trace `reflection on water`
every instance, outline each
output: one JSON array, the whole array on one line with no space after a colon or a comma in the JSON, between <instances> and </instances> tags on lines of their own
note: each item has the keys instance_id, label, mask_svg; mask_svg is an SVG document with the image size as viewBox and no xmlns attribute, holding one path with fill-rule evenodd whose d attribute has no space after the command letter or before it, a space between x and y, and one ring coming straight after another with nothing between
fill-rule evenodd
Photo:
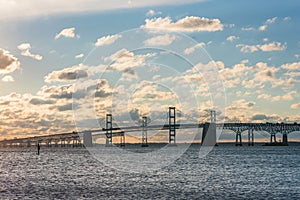
<instances>
[{"instance_id":1,"label":"reflection on water","mask_svg":"<svg viewBox=\"0 0 300 200\"><path fill-rule=\"evenodd\" d=\"M222 144L212 150L204 159L199 159L199 147L195 145L191 146L186 153L172 164L158 171L139 174L120 172L105 166L95 159L84 149L41 149L41 155L36 155L35 149L0 149L0 199L32 198L87 199L163 198L189 199L193 198L210 199L245 199L263 199L267 198L278 199L300 199L300 146L296 145L285 147L268 147L258 146L250 147L246 146L236 147L231 144Z\"/></svg>"}]
</instances>

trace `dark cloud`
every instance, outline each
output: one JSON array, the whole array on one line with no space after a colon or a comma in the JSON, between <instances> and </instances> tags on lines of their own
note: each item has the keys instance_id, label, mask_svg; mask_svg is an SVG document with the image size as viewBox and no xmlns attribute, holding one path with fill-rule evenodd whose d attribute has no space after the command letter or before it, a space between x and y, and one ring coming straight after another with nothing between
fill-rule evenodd
<instances>
[{"instance_id":1,"label":"dark cloud","mask_svg":"<svg viewBox=\"0 0 300 200\"><path fill-rule=\"evenodd\" d=\"M46 82L50 82L57 81L61 82L66 81L70 81L78 79L87 77L88 75L88 74L85 70L79 69L82 67L78 66L75 66L67 68L57 71L54 71L50 73L44 78Z\"/></svg>"},{"instance_id":2,"label":"dark cloud","mask_svg":"<svg viewBox=\"0 0 300 200\"><path fill-rule=\"evenodd\" d=\"M134 76L135 75L135 71L134 70L130 68L127 68L122 71L126 74L128 74Z\"/></svg>"},{"instance_id":3,"label":"dark cloud","mask_svg":"<svg viewBox=\"0 0 300 200\"><path fill-rule=\"evenodd\" d=\"M113 93L107 92L104 90L100 90L95 92L95 97L104 98L105 98L111 95Z\"/></svg>"},{"instance_id":4,"label":"dark cloud","mask_svg":"<svg viewBox=\"0 0 300 200\"><path fill-rule=\"evenodd\" d=\"M72 85L65 85L63 86L57 86L45 87L43 88L41 93L46 96L51 97L49 98L60 99L72 99Z\"/></svg>"},{"instance_id":5,"label":"dark cloud","mask_svg":"<svg viewBox=\"0 0 300 200\"><path fill-rule=\"evenodd\" d=\"M66 72L62 72L62 73L58 75L58 79L61 80L75 80L80 78L84 78L88 76L87 72L82 70L75 70L77 71Z\"/></svg>"},{"instance_id":6,"label":"dark cloud","mask_svg":"<svg viewBox=\"0 0 300 200\"><path fill-rule=\"evenodd\" d=\"M0 50L0 70L3 69L5 69L14 62L16 61L13 57L5 55L3 50L1 48Z\"/></svg>"},{"instance_id":7,"label":"dark cloud","mask_svg":"<svg viewBox=\"0 0 300 200\"><path fill-rule=\"evenodd\" d=\"M30 100L29 103L35 105L50 104L52 104L56 102L52 100L45 100L38 98L34 98Z\"/></svg>"},{"instance_id":8,"label":"dark cloud","mask_svg":"<svg viewBox=\"0 0 300 200\"><path fill-rule=\"evenodd\" d=\"M11 72L15 70L19 67L20 63L18 62L17 58L16 58L7 51L4 50L0 48L0 73L2 72L7 73Z\"/></svg>"},{"instance_id":9,"label":"dark cloud","mask_svg":"<svg viewBox=\"0 0 300 200\"><path fill-rule=\"evenodd\" d=\"M252 115L252 120L266 120L269 118L264 114L257 114L253 116Z\"/></svg>"},{"instance_id":10,"label":"dark cloud","mask_svg":"<svg viewBox=\"0 0 300 200\"><path fill-rule=\"evenodd\" d=\"M61 111L65 111L72 110L73 106L73 104L71 103L69 103L61 106L57 106L57 110Z\"/></svg>"},{"instance_id":11,"label":"dark cloud","mask_svg":"<svg viewBox=\"0 0 300 200\"><path fill-rule=\"evenodd\" d=\"M256 114L254 115L253 115L251 119L255 121L266 121L275 122L279 122L283 120L278 116L276 115L257 114Z\"/></svg>"}]
</instances>

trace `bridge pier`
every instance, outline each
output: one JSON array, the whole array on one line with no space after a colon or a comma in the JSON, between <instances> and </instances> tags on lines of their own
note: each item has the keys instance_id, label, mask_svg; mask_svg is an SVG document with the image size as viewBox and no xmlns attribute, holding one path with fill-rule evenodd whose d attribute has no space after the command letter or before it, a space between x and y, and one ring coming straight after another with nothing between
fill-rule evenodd
<instances>
[{"instance_id":1,"label":"bridge pier","mask_svg":"<svg viewBox=\"0 0 300 200\"><path fill-rule=\"evenodd\" d=\"M27 147L31 147L31 140L27 140Z\"/></svg>"},{"instance_id":2,"label":"bridge pier","mask_svg":"<svg viewBox=\"0 0 300 200\"><path fill-rule=\"evenodd\" d=\"M140 146L144 147L148 147L148 143L147 132L147 122L148 124L147 119L147 118L148 117L144 116L142 118L142 145Z\"/></svg>"},{"instance_id":3,"label":"bridge pier","mask_svg":"<svg viewBox=\"0 0 300 200\"><path fill-rule=\"evenodd\" d=\"M288 144L288 138L287 133L283 133L282 140L282 144L287 146Z\"/></svg>"},{"instance_id":4,"label":"bridge pier","mask_svg":"<svg viewBox=\"0 0 300 200\"><path fill-rule=\"evenodd\" d=\"M175 107L169 107L169 117L168 115L169 119L169 144L176 144L176 112Z\"/></svg>"},{"instance_id":5,"label":"bridge pier","mask_svg":"<svg viewBox=\"0 0 300 200\"><path fill-rule=\"evenodd\" d=\"M242 146L242 135L241 134L242 132L239 128L236 132L236 141L235 145L238 146Z\"/></svg>"},{"instance_id":6,"label":"bridge pier","mask_svg":"<svg viewBox=\"0 0 300 200\"><path fill-rule=\"evenodd\" d=\"M83 135L83 143L85 147L92 147L93 146L92 139L92 135L91 131L85 131Z\"/></svg>"},{"instance_id":7,"label":"bridge pier","mask_svg":"<svg viewBox=\"0 0 300 200\"><path fill-rule=\"evenodd\" d=\"M254 146L254 132L253 128L249 128L248 131L248 146Z\"/></svg>"},{"instance_id":8,"label":"bridge pier","mask_svg":"<svg viewBox=\"0 0 300 200\"><path fill-rule=\"evenodd\" d=\"M216 144L216 123L207 123L207 121L204 125L202 134L202 138L201 145L204 146L215 146Z\"/></svg>"},{"instance_id":9,"label":"bridge pier","mask_svg":"<svg viewBox=\"0 0 300 200\"><path fill-rule=\"evenodd\" d=\"M273 130L271 133L270 139L270 143L277 143L276 138L276 134Z\"/></svg>"}]
</instances>

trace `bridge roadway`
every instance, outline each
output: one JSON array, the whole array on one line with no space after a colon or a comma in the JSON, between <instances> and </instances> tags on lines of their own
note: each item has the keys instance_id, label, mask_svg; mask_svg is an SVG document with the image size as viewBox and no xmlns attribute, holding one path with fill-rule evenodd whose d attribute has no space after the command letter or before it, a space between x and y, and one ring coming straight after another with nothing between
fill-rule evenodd
<instances>
[{"instance_id":1,"label":"bridge roadway","mask_svg":"<svg viewBox=\"0 0 300 200\"><path fill-rule=\"evenodd\" d=\"M242 140L241 133L248 130L248 145L254 145L254 131L265 131L270 133L270 143L277 143L276 138L276 134L279 133L283 134L283 143L287 144L287 135L292 132L296 131L300 131L300 124L294 123L216 123L182 124L171 123L169 120L169 124L159 125L150 125L134 126L114 127L91 130L86 130L79 133L75 132L71 132L58 134L45 135L32 137L8 139L0 141L0 147L29 147L38 143L39 143L48 147L57 146L63 147L70 146L74 147L79 146L92 146L92 136L106 136L106 140L113 137L125 137L125 132L136 132L141 131L143 134L148 131L155 130L169 130L169 143L173 142L176 143L176 129L192 129L203 128L202 143L207 135L212 138L212 144L216 141L216 129L230 130L236 133L236 145L242 145Z\"/></svg>"}]
</instances>

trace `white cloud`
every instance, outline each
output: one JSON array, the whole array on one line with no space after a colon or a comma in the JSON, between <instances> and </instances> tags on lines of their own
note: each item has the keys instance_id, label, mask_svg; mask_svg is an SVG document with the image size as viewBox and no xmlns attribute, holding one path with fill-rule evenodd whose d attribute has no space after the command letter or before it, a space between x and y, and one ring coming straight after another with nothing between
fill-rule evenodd
<instances>
[{"instance_id":1,"label":"white cloud","mask_svg":"<svg viewBox=\"0 0 300 200\"><path fill-rule=\"evenodd\" d=\"M75 80L80 78L84 78L88 76L87 72L85 70L81 69L83 68L79 65L75 66L71 66L73 67L63 69L58 71L54 71L50 73L45 77L44 78L45 82L52 82L57 81L62 82Z\"/></svg>"},{"instance_id":2,"label":"white cloud","mask_svg":"<svg viewBox=\"0 0 300 200\"><path fill-rule=\"evenodd\" d=\"M240 30L245 31L254 31L256 29L252 27L244 27Z\"/></svg>"},{"instance_id":3,"label":"white cloud","mask_svg":"<svg viewBox=\"0 0 300 200\"><path fill-rule=\"evenodd\" d=\"M185 16L187 17L177 20L179 21L173 22L170 17L161 18L147 19L145 21L145 25L141 26L143 28L156 28L165 30L170 31L194 32L198 32L207 31L211 32L215 31L219 31L223 30L223 25L219 19L210 19L202 17L192 16Z\"/></svg>"},{"instance_id":4,"label":"white cloud","mask_svg":"<svg viewBox=\"0 0 300 200\"><path fill-rule=\"evenodd\" d=\"M291 19L291 17L286 17L282 20L286 21L290 21Z\"/></svg>"},{"instance_id":5,"label":"white cloud","mask_svg":"<svg viewBox=\"0 0 300 200\"><path fill-rule=\"evenodd\" d=\"M242 30L245 31L255 31L253 30L265 31L268 27L268 25L275 23L277 19L277 17L272 17L274 18L267 19L264 24L258 27L257 29L253 27L243 27Z\"/></svg>"},{"instance_id":6,"label":"white cloud","mask_svg":"<svg viewBox=\"0 0 300 200\"><path fill-rule=\"evenodd\" d=\"M105 61L109 61L113 63L112 64L108 66L113 69L125 72L131 72L126 70L128 70L131 68L142 66L145 64L146 59L154 56L155 55L154 53L140 54L135 55L134 53L129 51L126 49L122 49L105 58Z\"/></svg>"},{"instance_id":7,"label":"white cloud","mask_svg":"<svg viewBox=\"0 0 300 200\"><path fill-rule=\"evenodd\" d=\"M257 45L251 45L239 44L235 46L237 47L241 47L240 51L245 53L258 51L259 49L255 46Z\"/></svg>"},{"instance_id":8,"label":"white cloud","mask_svg":"<svg viewBox=\"0 0 300 200\"><path fill-rule=\"evenodd\" d=\"M127 9L147 7L151 7L167 5L178 5L191 3L198 2L202 2L205 0L187 0L183 1L177 0L147 0L139 1L109 0L101 0L100 4L98 0L73 0L71 4L69 0L62 0L58 2L51 0L43 0L42 4L39 0L16 1L12 0L8 1L0 1L0 19L7 19L11 18L13 19L44 16L57 15L63 14L63 15L75 13L100 12L112 10L123 9Z\"/></svg>"},{"instance_id":9,"label":"white cloud","mask_svg":"<svg viewBox=\"0 0 300 200\"><path fill-rule=\"evenodd\" d=\"M31 46L29 43L23 43L19 45L18 44L18 49L21 50L21 55L28 57L30 57L36 60L42 60L43 58L44 57L38 54L34 54L30 52Z\"/></svg>"},{"instance_id":10,"label":"white cloud","mask_svg":"<svg viewBox=\"0 0 300 200\"><path fill-rule=\"evenodd\" d=\"M295 63L290 63L284 64L280 67L283 69L290 70L300 70L300 62L293 62Z\"/></svg>"},{"instance_id":11,"label":"white cloud","mask_svg":"<svg viewBox=\"0 0 300 200\"><path fill-rule=\"evenodd\" d=\"M260 96L259 94L257 98L260 99L266 99L267 100L271 98L271 95L267 94L260 94Z\"/></svg>"},{"instance_id":12,"label":"white cloud","mask_svg":"<svg viewBox=\"0 0 300 200\"><path fill-rule=\"evenodd\" d=\"M56 40L62 37L70 38L74 38L76 36L78 39L80 36L75 34L75 28L73 27L70 28L66 28L60 31L60 33L56 34L55 38Z\"/></svg>"},{"instance_id":13,"label":"white cloud","mask_svg":"<svg viewBox=\"0 0 300 200\"><path fill-rule=\"evenodd\" d=\"M259 27L258 30L263 31L265 31L267 29L267 25L263 25Z\"/></svg>"},{"instance_id":14,"label":"white cloud","mask_svg":"<svg viewBox=\"0 0 300 200\"><path fill-rule=\"evenodd\" d=\"M294 98L293 96L298 93L295 91L291 91L281 96L280 95L272 97L272 101L290 101L294 99Z\"/></svg>"},{"instance_id":15,"label":"white cloud","mask_svg":"<svg viewBox=\"0 0 300 200\"><path fill-rule=\"evenodd\" d=\"M257 46L263 51L282 51L286 49L286 44L282 44L279 42L273 42L271 43L260 45Z\"/></svg>"},{"instance_id":16,"label":"white cloud","mask_svg":"<svg viewBox=\"0 0 300 200\"><path fill-rule=\"evenodd\" d=\"M14 78L12 76L8 75L4 76L1 80L4 82L14 82Z\"/></svg>"},{"instance_id":17,"label":"white cloud","mask_svg":"<svg viewBox=\"0 0 300 200\"><path fill-rule=\"evenodd\" d=\"M236 110L240 111L242 110L244 111L253 109L253 108L256 104L256 102L250 101L248 101L244 99L238 99L240 100L236 100L232 102L232 104L227 107L227 110L232 111Z\"/></svg>"},{"instance_id":18,"label":"white cloud","mask_svg":"<svg viewBox=\"0 0 300 200\"><path fill-rule=\"evenodd\" d=\"M283 44L279 42L273 42L271 43L259 45L251 45L239 44L235 46L238 47L239 47L241 52L243 52L245 53L259 51L259 50L268 52L271 51L282 51L286 49L287 47L286 43L284 44Z\"/></svg>"},{"instance_id":19,"label":"white cloud","mask_svg":"<svg viewBox=\"0 0 300 200\"><path fill-rule=\"evenodd\" d=\"M95 46L102 46L109 45L115 42L117 39L122 38L122 35L117 34L115 35L110 35L99 38L95 44Z\"/></svg>"},{"instance_id":20,"label":"white cloud","mask_svg":"<svg viewBox=\"0 0 300 200\"><path fill-rule=\"evenodd\" d=\"M83 56L85 55L81 53L81 54L76 55L75 58L77 59L85 57Z\"/></svg>"},{"instance_id":21,"label":"white cloud","mask_svg":"<svg viewBox=\"0 0 300 200\"><path fill-rule=\"evenodd\" d=\"M275 23L275 22L277 19L277 17L274 17L270 19L267 19L265 23L267 24L271 24Z\"/></svg>"},{"instance_id":22,"label":"white cloud","mask_svg":"<svg viewBox=\"0 0 300 200\"><path fill-rule=\"evenodd\" d=\"M184 54L187 54L185 55L193 53L197 48L201 48L201 47L205 46L205 43L201 42L191 47L184 50Z\"/></svg>"},{"instance_id":23,"label":"white cloud","mask_svg":"<svg viewBox=\"0 0 300 200\"><path fill-rule=\"evenodd\" d=\"M296 104L292 104L290 107L290 108L295 109L299 109L300 107L300 103L294 103Z\"/></svg>"},{"instance_id":24,"label":"white cloud","mask_svg":"<svg viewBox=\"0 0 300 200\"><path fill-rule=\"evenodd\" d=\"M144 41L144 44L150 46L165 46L169 45L174 41L175 41L177 37L175 35L165 34L166 35L161 35L150 38Z\"/></svg>"},{"instance_id":25,"label":"white cloud","mask_svg":"<svg viewBox=\"0 0 300 200\"><path fill-rule=\"evenodd\" d=\"M20 63L17 58L13 56L10 52L0 48L0 74L7 74L12 72L20 68Z\"/></svg>"},{"instance_id":26,"label":"white cloud","mask_svg":"<svg viewBox=\"0 0 300 200\"><path fill-rule=\"evenodd\" d=\"M159 11L157 11L150 9L146 14L146 16L150 16L159 15L163 13Z\"/></svg>"},{"instance_id":27,"label":"white cloud","mask_svg":"<svg viewBox=\"0 0 300 200\"><path fill-rule=\"evenodd\" d=\"M237 36L231 35L233 36L228 36L226 40L228 41L232 41L231 42L235 40L238 40L240 38Z\"/></svg>"}]
</instances>

